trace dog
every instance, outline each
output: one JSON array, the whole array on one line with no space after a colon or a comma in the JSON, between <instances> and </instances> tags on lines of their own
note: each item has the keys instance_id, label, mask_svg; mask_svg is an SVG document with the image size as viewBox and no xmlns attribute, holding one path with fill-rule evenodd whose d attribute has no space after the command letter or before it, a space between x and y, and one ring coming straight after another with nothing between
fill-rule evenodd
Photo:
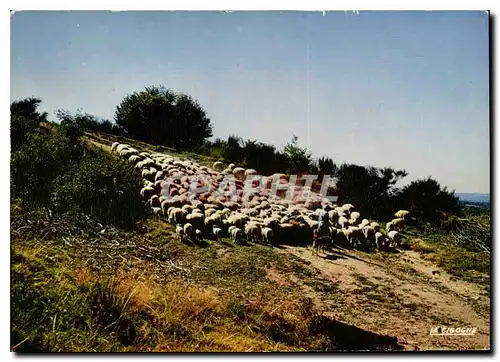
<instances>
[{"instance_id":1,"label":"dog","mask_svg":"<svg viewBox=\"0 0 500 362\"><path fill-rule=\"evenodd\" d=\"M325 236L323 237L318 237L314 239L313 244L313 254L318 254L318 252L323 252L324 254L325 249L330 246L330 238L329 236Z\"/></svg>"}]
</instances>

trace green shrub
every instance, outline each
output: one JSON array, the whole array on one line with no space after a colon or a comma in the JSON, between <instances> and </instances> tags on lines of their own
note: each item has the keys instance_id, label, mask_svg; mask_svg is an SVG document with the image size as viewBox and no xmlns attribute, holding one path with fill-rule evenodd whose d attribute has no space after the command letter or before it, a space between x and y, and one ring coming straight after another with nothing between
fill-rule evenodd
<instances>
[{"instance_id":1,"label":"green shrub","mask_svg":"<svg viewBox=\"0 0 500 362\"><path fill-rule=\"evenodd\" d=\"M28 134L26 142L11 154L11 195L13 198L20 197L26 202L45 206L49 205L50 196L52 183L54 179L78 162L82 154L82 148L79 142L76 142L68 137L67 130L63 128L59 128L54 132L41 128Z\"/></svg>"},{"instance_id":2,"label":"green shrub","mask_svg":"<svg viewBox=\"0 0 500 362\"><path fill-rule=\"evenodd\" d=\"M95 217L104 223L127 227L132 225L138 220L143 218L144 212L140 197L141 182L139 177L134 172L132 166L122 161L119 161L102 151L92 151L84 156L80 163L76 164L67 172L58 177L54 182L51 200L56 212L71 212L84 213Z\"/></svg>"}]
</instances>

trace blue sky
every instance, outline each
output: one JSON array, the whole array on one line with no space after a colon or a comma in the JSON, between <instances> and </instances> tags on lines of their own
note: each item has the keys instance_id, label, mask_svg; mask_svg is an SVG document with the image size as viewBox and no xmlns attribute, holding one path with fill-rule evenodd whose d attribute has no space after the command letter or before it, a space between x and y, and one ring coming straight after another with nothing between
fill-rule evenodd
<instances>
[{"instance_id":1,"label":"blue sky","mask_svg":"<svg viewBox=\"0 0 500 362\"><path fill-rule=\"evenodd\" d=\"M328 12L249 12L20 12L11 17L11 100L34 95L43 99L43 109L51 114L58 109L78 110L112 119L116 106L125 95L149 85L163 85L176 91L189 93L202 104L213 124L215 136L224 138L232 134L282 146L297 133L301 145L310 147L314 156L330 156L336 161L408 170L409 176L406 182L431 175L444 185L459 192L489 192L489 82L488 15L483 12Z\"/></svg>"}]
</instances>

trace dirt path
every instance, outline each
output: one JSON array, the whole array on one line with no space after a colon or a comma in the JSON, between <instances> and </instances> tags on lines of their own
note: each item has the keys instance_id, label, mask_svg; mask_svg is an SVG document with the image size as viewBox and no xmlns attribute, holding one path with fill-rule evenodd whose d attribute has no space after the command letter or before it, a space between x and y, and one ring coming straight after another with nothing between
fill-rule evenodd
<instances>
[{"instance_id":1,"label":"dirt path","mask_svg":"<svg viewBox=\"0 0 500 362\"><path fill-rule=\"evenodd\" d=\"M473 284L450 279L448 274L430 262L423 259L415 251L404 251L399 254L383 253L369 254L361 252L342 249L336 249L325 254L313 255L311 248L284 246L281 252L290 253L304 260L321 272L321 277L336 284L336 289L318 296L310 287L304 285L304 292L312 297L316 304L324 310L324 314L339 320L376 333L396 336L406 349L488 349L490 345L489 318L490 299L484 295L479 287ZM460 327L477 327L477 333L473 336L429 336L430 329L437 326Z\"/></svg>"}]
</instances>

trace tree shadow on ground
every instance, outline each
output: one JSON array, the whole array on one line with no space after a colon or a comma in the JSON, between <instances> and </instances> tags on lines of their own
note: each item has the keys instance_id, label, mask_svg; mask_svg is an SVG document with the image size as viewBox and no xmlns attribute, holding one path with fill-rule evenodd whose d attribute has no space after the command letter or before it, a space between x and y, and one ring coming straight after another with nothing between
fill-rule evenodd
<instances>
[{"instance_id":1,"label":"tree shadow on ground","mask_svg":"<svg viewBox=\"0 0 500 362\"><path fill-rule=\"evenodd\" d=\"M311 335L324 335L328 337L328 345L321 346L319 351L375 351L402 350L403 346L398 343L397 337L383 335L368 331L362 329L324 316L316 316L311 321L309 325L309 331Z\"/></svg>"}]
</instances>

